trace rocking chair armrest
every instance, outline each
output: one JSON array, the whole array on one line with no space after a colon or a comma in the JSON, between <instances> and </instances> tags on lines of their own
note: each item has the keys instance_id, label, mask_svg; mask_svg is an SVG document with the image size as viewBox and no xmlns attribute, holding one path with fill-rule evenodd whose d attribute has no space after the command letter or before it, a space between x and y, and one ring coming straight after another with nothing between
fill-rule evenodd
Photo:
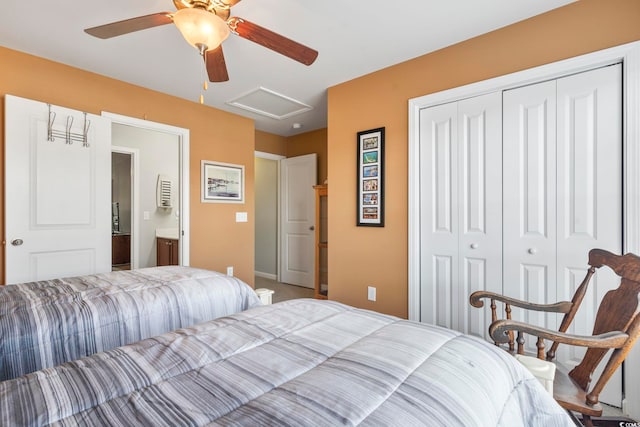
<instances>
[{"instance_id":1,"label":"rocking chair armrest","mask_svg":"<svg viewBox=\"0 0 640 427\"><path fill-rule=\"evenodd\" d=\"M542 338L569 345L593 348L621 348L630 336L622 331L612 331L598 335L586 336L563 333L529 324L512 320L497 320L490 325L489 334L496 343L505 343L509 341L508 331L514 331L523 332L536 337Z\"/></svg>"},{"instance_id":2,"label":"rocking chair armrest","mask_svg":"<svg viewBox=\"0 0 640 427\"><path fill-rule=\"evenodd\" d=\"M484 306L482 299L490 299L500 301L507 304L529 310L546 312L563 313L569 312L572 306L572 303L567 301L562 301L551 304L537 304L509 297L499 294L487 291L476 291L471 294L469 300L470 303L473 307L480 308Z\"/></svg>"}]
</instances>

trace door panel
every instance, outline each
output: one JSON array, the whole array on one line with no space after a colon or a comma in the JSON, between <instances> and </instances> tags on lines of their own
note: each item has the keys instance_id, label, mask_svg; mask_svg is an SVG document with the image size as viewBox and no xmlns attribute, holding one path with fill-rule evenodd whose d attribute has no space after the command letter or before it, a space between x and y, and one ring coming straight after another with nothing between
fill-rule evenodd
<instances>
[{"instance_id":1,"label":"door panel","mask_svg":"<svg viewBox=\"0 0 640 427\"><path fill-rule=\"evenodd\" d=\"M506 178L503 183L504 219L503 253L504 265L504 294L516 298L538 303L547 303L550 296L555 299L556 243L556 181L555 177L556 153L556 82L550 81L503 92L504 141L503 148L503 173ZM515 309L512 318L554 329L557 322L555 316L523 312ZM527 342L526 351L536 351L535 342Z\"/></svg>"},{"instance_id":2,"label":"door panel","mask_svg":"<svg viewBox=\"0 0 640 427\"><path fill-rule=\"evenodd\" d=\"M110 184L110 146L111 142L110 121L101 117L25 99L5 95L5 171L6 175L5 184L5 230L7 241L22 240L22 245L6 245L6 280L8 284L110 271L111 267ZM80 139L86 129L87 145Z\"/></svg>"},{"instance_id":3,"label":"door panel","mask_svg":"<svg viewBox=\"0 0 640 427\"><path fill-rule=\"evenodd\" d=\"M41 228L61 226L80 227L95 225L95 210L91 208L95 203L95 196L91 186L95 181L95 173L91 170L95 168L95 153L83 147L77 143L65 148L64 155L59 155L60 145L46 140L46 123L38 122L37 138L31 140L32 160L32 166L29 170L29 182L36 185L32 187L34 191L30 194L32 206L36 207L36 215L33 228ZM73 206L73 209L66 209L67 206Z\"/></svg>"},{"instance_id":4,"label":"door panel","mask_svg":"<svg viewBox=\"0 0 640 427\"><path fill-rule=\"evenodd\" d=\"M504 92L505 125L504 176L516 176L518 184L508 180L504 181L505 219L504 255L505 259L505 294L535 302L570 300L585 274L589 250L598 247L620 254L622 249L622 209L621 68L617 65L570 76L552 81ZM608 270L598 272L578 313L568 332L580 335L591 335L596 311L604 294L616 285L615 276ZM514 309L514 318L541 325L553 329L559 327L559 315L518 315ZM616 375L601 396L601 400L620 407L621 401L620 375ZM582 358L584 349L560 345L557 359L569 364ZM521 267L520 282L513 281L515 264ZM528 340L526 351L535 351L535 340ZM509 205L518 206L510 210Z\"/></svg>"},{"instance_id":5,"label":"door panel","mask_svg":"<svg viewBox=\"0 0 640 427\"><path fill-rule=\"evenodd\" d=\"M622 66L618 64L563 78L557 80L558 124L558 182L557 295L558 300L566 300L570 298L586 273L587 255L590 248L601 248L617 253L622 252L622 89ZM597 309L605 293L618 286L617 276L607 268L598 270L569 332L580 335L591 335ZM619 371L609 382L601 396L603 401L620 407L622 399L621 375ZM559 346L558 358L569 363L583 358L584 350L578 347Z\"/></svg>"},{"instance_id":6,"label":"door panel","mask_svg":"<svg viewBox=\"0 0 640 427\"><path fill-rule=\"evenodd\" d=\"M540 265L521 263L520 268L520 276L519 278L520 290L523 294L522 299L526 301L541 301L544 303L551 301L555 298L547 292L550 288L549 284L549 267L545 265ZM524 311L514 308L513 319L524 319L525 322L537 325L545 325L549 324L545 314L541 312L529 311ZM527 340L525 350L534 354L537 349L535 346L535 340ZM551 328L556 329L552 325Z\"/></svg>"},{"instance_id":7,"label":"door panel","mask_svg":"<svg viewBox=\"0 0 640 427\"><path fill-rule=\"evenodd\" d=\"M429 243L421 248L421 321L449 328L453 327L452 308L455 304L452 295L454 284L458 282L457 266L458 260L458 219L457 200L458 196L457 185L458 168L457 155L457 105L453 103L425 109L421 111L420 125L421 141L420 155L421 155L420 185L421 191L421 240Z\"/></svg>"},{"instance_id":8,"label":"door panel","mask_svg":"<svg viewBox=\"0 0 640 427\"><path fill-rule=\"evenodd\" d=\"M433 257L434 263L433 270L434 274L432 282L438 284L436 289L435 300L437 303L434 308L435 324L445 327L453 328L453 320L452 311L455 304L453 292L456 286L453 281L453 277L457 276L455 272L454 260L452 256L440 256Z\"/></svg>"},{"instance_id":9,"label":"door panel","mask_svg":"<svg viewBox=\"0 0 640 427\"><path fill-rule=\"evenodd\" d=\"M469 305L468 300L470 294L478 290L486 290L500 293L502 289L502 197L501 193L502 173L501 97L499 92L459 101L458 106L458 138L461 152L459 153L460 189L458 208L460 208L458 246L460 258L456 300L454 307L455 329L464 332L486 337L491 318L487 309L480 313Z\"/></svg>"},{"instance_id":10,"label":"door panel","mask_svg":"<svg viewBox=\"0 0 640 427\"><path fill-rule=\"evenodd\" d=\"M502 288L501 241L501 120L500 93L496 93L424 109L421 113L421 192L421 239L429 244L421 247L421 321L427 322L486 337L491 313L472 309L468 303L469 294L480 289L500 292Z\"/></svg>"},{"instance_id":11,"label":"door panel","mask_svg":"<svg viewBox=\"0 0 640 427\"><path fill-rule=\"evenodd\" d=\"M317 177L317 154L310 154L281 160L281 233L282 255L280 261L280 281L287 283L312 288L314 287L315 236L313 229L315 222L315 195L313 187L316 183Z\"/></svg>"},{"instance_id":12,"label":"door panel","mask_svg":"<svg viewBox=\"0 0 640 427\"><path fill-rule=\"evenodd\" d=\"M68 269L68 265L77 265L78 268L75 269L73 275L84 275L96 273L96 252L93 248L84 250L79 249L77 250L70 250L50 251L39 253L32 253L29 258L29 270L34 280L44 280L43 277L52 278L59 278L69 276Z\"/></svg>"}]
</instances>

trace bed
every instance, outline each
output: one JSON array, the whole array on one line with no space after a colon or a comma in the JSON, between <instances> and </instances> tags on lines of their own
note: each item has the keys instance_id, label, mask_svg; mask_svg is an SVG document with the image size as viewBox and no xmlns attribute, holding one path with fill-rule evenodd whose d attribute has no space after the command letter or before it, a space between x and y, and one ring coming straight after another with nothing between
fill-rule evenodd
<instances>
[{"instance_id":1,"label":"bed","mask_svg":"<svg viewBox=\"0 0 640 427\"><path fill-rule=\"evenodd\" d=\"M0 380L4 380L134 342L170 331L241 311L262 304L253 289L241 280L212 271L179 266L149 268L42 281L2 287L0 291Z\"/></svg>"},{"instance_id":2,"label":"bed","mask_svg":"<svg viewBox=\"0 0 640 427\"><path fill-rule=\"evenodd\" d=\"M337 425L520 426L569 426L572 422L537 380L509 354L479 339L450 330L409 321L328 301L298 299L259 307L187 328L182 329L0 383L0 425L152 425L156 426L251 425L333 426Z\"/></svg>"}]
</instances>

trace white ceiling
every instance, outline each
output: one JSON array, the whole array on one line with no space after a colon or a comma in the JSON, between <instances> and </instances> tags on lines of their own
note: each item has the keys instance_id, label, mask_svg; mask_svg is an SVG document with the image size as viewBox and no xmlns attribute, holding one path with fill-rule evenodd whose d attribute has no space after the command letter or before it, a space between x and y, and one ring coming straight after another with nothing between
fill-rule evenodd
<instances>
[{"instance_id":1,"label":"white ceiling","mask_svg":"<svg viewBox=\"0 0 640 427\"><path fill-rule=\"evenodd\" d=\"M284 136L327 127L327 88L372 72L422 55L564 5L575 0L395 0L243 0L232 8L232 15L244 18L319 51L318 60L308 67L233 34L222 44L230 78L229 82L210 84L205 94L205 104L254 119L256 129ZM198 102L205 73L198 52L187 44L173 24L141 31L106 40L97 39L84 33L82 29L134 17L163 11L174 12L173 0L12 0L4 2L0 16L0 45L25 52L175 96ZM230 104L233 100L256 96L252 92L261 89L257 94L262 102L269 102L265 94L279 93L291 102L312 108L295 108L296 114L267 117ZM294 123L302 124L298 130L293 128Z\"/></svg>"}]
</instances>

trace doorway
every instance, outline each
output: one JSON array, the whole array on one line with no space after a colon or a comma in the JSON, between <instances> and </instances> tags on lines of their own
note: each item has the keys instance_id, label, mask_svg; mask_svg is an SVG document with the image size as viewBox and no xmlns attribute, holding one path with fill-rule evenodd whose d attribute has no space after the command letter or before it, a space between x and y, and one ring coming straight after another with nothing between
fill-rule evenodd
<instances>
[{"instance_id":1,"label":"doorway","mask_svg":"<svg viewBox=\"0 0 640 427\"><path fill-rule=\"evenodd\" d=\"M134 155L134 167L138 172L133 175L141 180L137 185L134 181L133 211L138 213L132 217L132 268L156 266L156 236L159 231L175 233L179 249L178 264L185 266L189 266L189 130L168 125L111 113L103 112L102 116L109 118L112 123L114 151L118 149L133 150L139 150L139 155ZM170 176L172 184L172 201L171 209L158 206L157 195L158 176ZM156 167L160 159L168 160L160 167ZM152 145L151 149L143 151L143 144L147 146Z\"/></svg>"},{"instance_id":2,"label":"doorway","mask_svg":"<svg viewBox=\"0 0 640 427\"><path fill-rule=\"evenodd\" d=\"M313 296L313 270L315 253L313 249L313 229L315 218L315 194L312 187L316 184L317 168L317 154L312 154L289 158L279 155L255 151L255 192L256 196L255 215L255 273L256 287L269 287L280 286L280 290L286 289L285 294L297 297Z\"/></svg>"},{"instance_id":3,"label":"doorway","mask_svg":"<svg viewBox=\"0 0 640 427\"><path fill-rule=\"evenodd\" d=\"M112 151L111 202L112 258L112 270L127 270L131 269L132 260L131 239L133 210L132 209L132 163L130 154Z\"/></svg>"},{"instance_id":4,"label":"doorway","mask_svg":"<svg viewBox=\"0 0 640 427\"><path fill-rule=\"evenodd\" d=\"M278 238L279 192L279 184L280 162L285 156L261 152L255 152L255 272L255 276L272 280L278 280L279 242Z\"/></svg>"},{"instance_id":5,"label":"doorway","mask_svg":"<svg viewBox=\"0 0 640 427\"><path fill-rule=\"evenodd\" d=\"M137 212L139 212L139 150L133 148L118 146L112 146L112 168L111 191L112 203L111 207L112 221L112 271L139 268L139 224L137 218Z\"/></svg>"}]
</instances>

